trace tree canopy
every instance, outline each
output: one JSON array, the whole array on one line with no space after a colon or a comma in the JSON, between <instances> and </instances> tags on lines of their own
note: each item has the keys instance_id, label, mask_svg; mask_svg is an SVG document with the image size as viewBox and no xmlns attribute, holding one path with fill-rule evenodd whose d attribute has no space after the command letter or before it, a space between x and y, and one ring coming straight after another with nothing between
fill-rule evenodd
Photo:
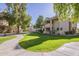
<instances>
[{"instance_id":1,"label":"tree canopy","mask_svg":"<svg viewBox=\"0 0 79 59\"><path fill-rule=\"evenodd\" d=\"M43 20L43 16L39 16L37 19L35 26L37 28L41 28Z\"/></svg>"},{"instance_id":2,"label":"tree canopy","mask_svg":"<svg viewBox=\"0 0 79 59\"><path fill-rule=\"evenodd\" d=\"M18 30L18 34L19 32L19 28L23 29L24 31L28 25L29 23L30 25L31 18L28 14L27 16L27 11L26 4L24 3L8 3L6 4L7 8L7 12L6 16L8 17L6 17L10 25L16 25Z\"/></svg>"},{"instance_id":3,"label":"tree canopy","mask_svg":"<svg viewBox=\"0 0 79 59\"><path fill-rule=\"evenodd\" d=\"M64 20L68 20L69 18L70 21L77 22L79 21L78 18L79 20L79 4L77 3L55 3L54 5L54 9L56 13L57 17L58 15L59 20L64 21Z\"/></svg>"}]
</instances>

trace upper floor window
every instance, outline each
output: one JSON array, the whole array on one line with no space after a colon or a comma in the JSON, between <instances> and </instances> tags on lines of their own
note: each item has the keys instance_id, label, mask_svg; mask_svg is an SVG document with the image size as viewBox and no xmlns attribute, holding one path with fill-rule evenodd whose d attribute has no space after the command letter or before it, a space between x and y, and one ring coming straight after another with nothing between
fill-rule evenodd
<instances>
[{"instance_id":1,"label":"upper floor window","mask_svg":"<svg viewBox=\"0 0 79 59\"><path fill-rule=\"evenodd\" d=\"M57 28L57 32L59 30L63 30L63 28Z\"/></svg>"},{"instance_id":2,"label":"upper floor window","mask_svg":"<svg viewBox=\"0 0 79 59\"><path fill-rule=\"evenodd\" d=\"M59 30L59 28L56 29Z\"/></svg>"},{"instance_id":3,"label":"upper floor window","mask_svg":"<svg viewBox=\"0 0 79 59\"><path fill-rule=\"evenodd\" d=\"M50 31L50 28L46 28L46 31Z\"/></svg>"}]
</instances>

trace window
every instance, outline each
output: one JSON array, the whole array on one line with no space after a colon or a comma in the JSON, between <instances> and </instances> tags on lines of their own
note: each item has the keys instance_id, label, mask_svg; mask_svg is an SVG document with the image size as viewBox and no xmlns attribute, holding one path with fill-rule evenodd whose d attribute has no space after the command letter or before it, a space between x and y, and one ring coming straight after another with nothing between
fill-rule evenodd
<instances>
[{"instance_id":1,"label":"window","mask_svg":"<svg viewBox=\"0 0 79 59\"><path fill-rule=\"evenodd\" d=\"M59 30L59 28L56 29Z\"/></svg>"},{"instance_id":2,"label":"window","mask_svg":"<svg viewBox=\"0 0 79 59\"><path fill-rule=\"evenodd\" d=\"M46 28L46 31L50 31L50 28Z\"/></svg>"}]
</instances>

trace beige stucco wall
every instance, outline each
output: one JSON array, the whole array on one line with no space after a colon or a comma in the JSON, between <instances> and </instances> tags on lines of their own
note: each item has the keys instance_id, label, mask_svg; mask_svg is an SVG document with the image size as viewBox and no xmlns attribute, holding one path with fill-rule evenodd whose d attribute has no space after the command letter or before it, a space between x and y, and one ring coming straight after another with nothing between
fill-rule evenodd
<instances>
[{"instance_id":1,"label":"beige stucco wall","mask_svg":"<svg viewBox=\"0 0 79 59\"><path fill-rule=\"evenodd\" d=\"M47 25L46 23L44 27L47 28L51 27L51 24L49 22Z\"/></svg>"},{"instance_id":2,"label":"beige stucco wall","mask_svg":"<svg viewBox=\"0 0 79 59\"><path fill-rule=\"evenodd\" d=\"M66 34L64 33L68 31L69 31L69 21L67 20L68 21L58 22L60 21L55 21L53 26L56 33L56 34L60 33L62 35ZM75 23L74 23L73 22L71 26L72 28L77 26L76 25ZM62 28L62 30L57 31L57 28L60 28L58 29Z\"/></svg>"},{"instance_id":3,"label":"beige stucco wall","mask_svg":"<svg viewBox=\"0 0 79 59\"><path fill-rule=\"evenodd\" d=\"M59 34L57 33L64 35L65 33L63 32L69 31L69 25L68 21L63 22L55 21L54 24L54 26L53 26L56 34ZM61 31L60 29L61 27L62 29ZM59 28L59 29L58 31L57 28Z\"/></svg>"}]
</instances>

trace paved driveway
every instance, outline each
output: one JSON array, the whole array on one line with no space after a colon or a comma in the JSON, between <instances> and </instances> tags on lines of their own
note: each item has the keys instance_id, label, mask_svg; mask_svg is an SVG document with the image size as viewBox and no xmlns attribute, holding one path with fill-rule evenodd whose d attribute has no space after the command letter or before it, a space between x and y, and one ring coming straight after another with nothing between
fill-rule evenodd
<instances>
[{"instance_id":1,"label":"paved driveway","mask_svg":"<svg viewBox=\"0 0 79 59\"><path fill-rule=\"evenodd\" d=\"M24 37L21 35L17 35L16 34L17 38L7 41L1 44L0 45L0 56L79 56L79 42L76 42L68 43L59 48L55 51L47 52L35 52L27 51L21 48L18 44L19 40L20 40Z\"/></svg>"}]
</instances>

